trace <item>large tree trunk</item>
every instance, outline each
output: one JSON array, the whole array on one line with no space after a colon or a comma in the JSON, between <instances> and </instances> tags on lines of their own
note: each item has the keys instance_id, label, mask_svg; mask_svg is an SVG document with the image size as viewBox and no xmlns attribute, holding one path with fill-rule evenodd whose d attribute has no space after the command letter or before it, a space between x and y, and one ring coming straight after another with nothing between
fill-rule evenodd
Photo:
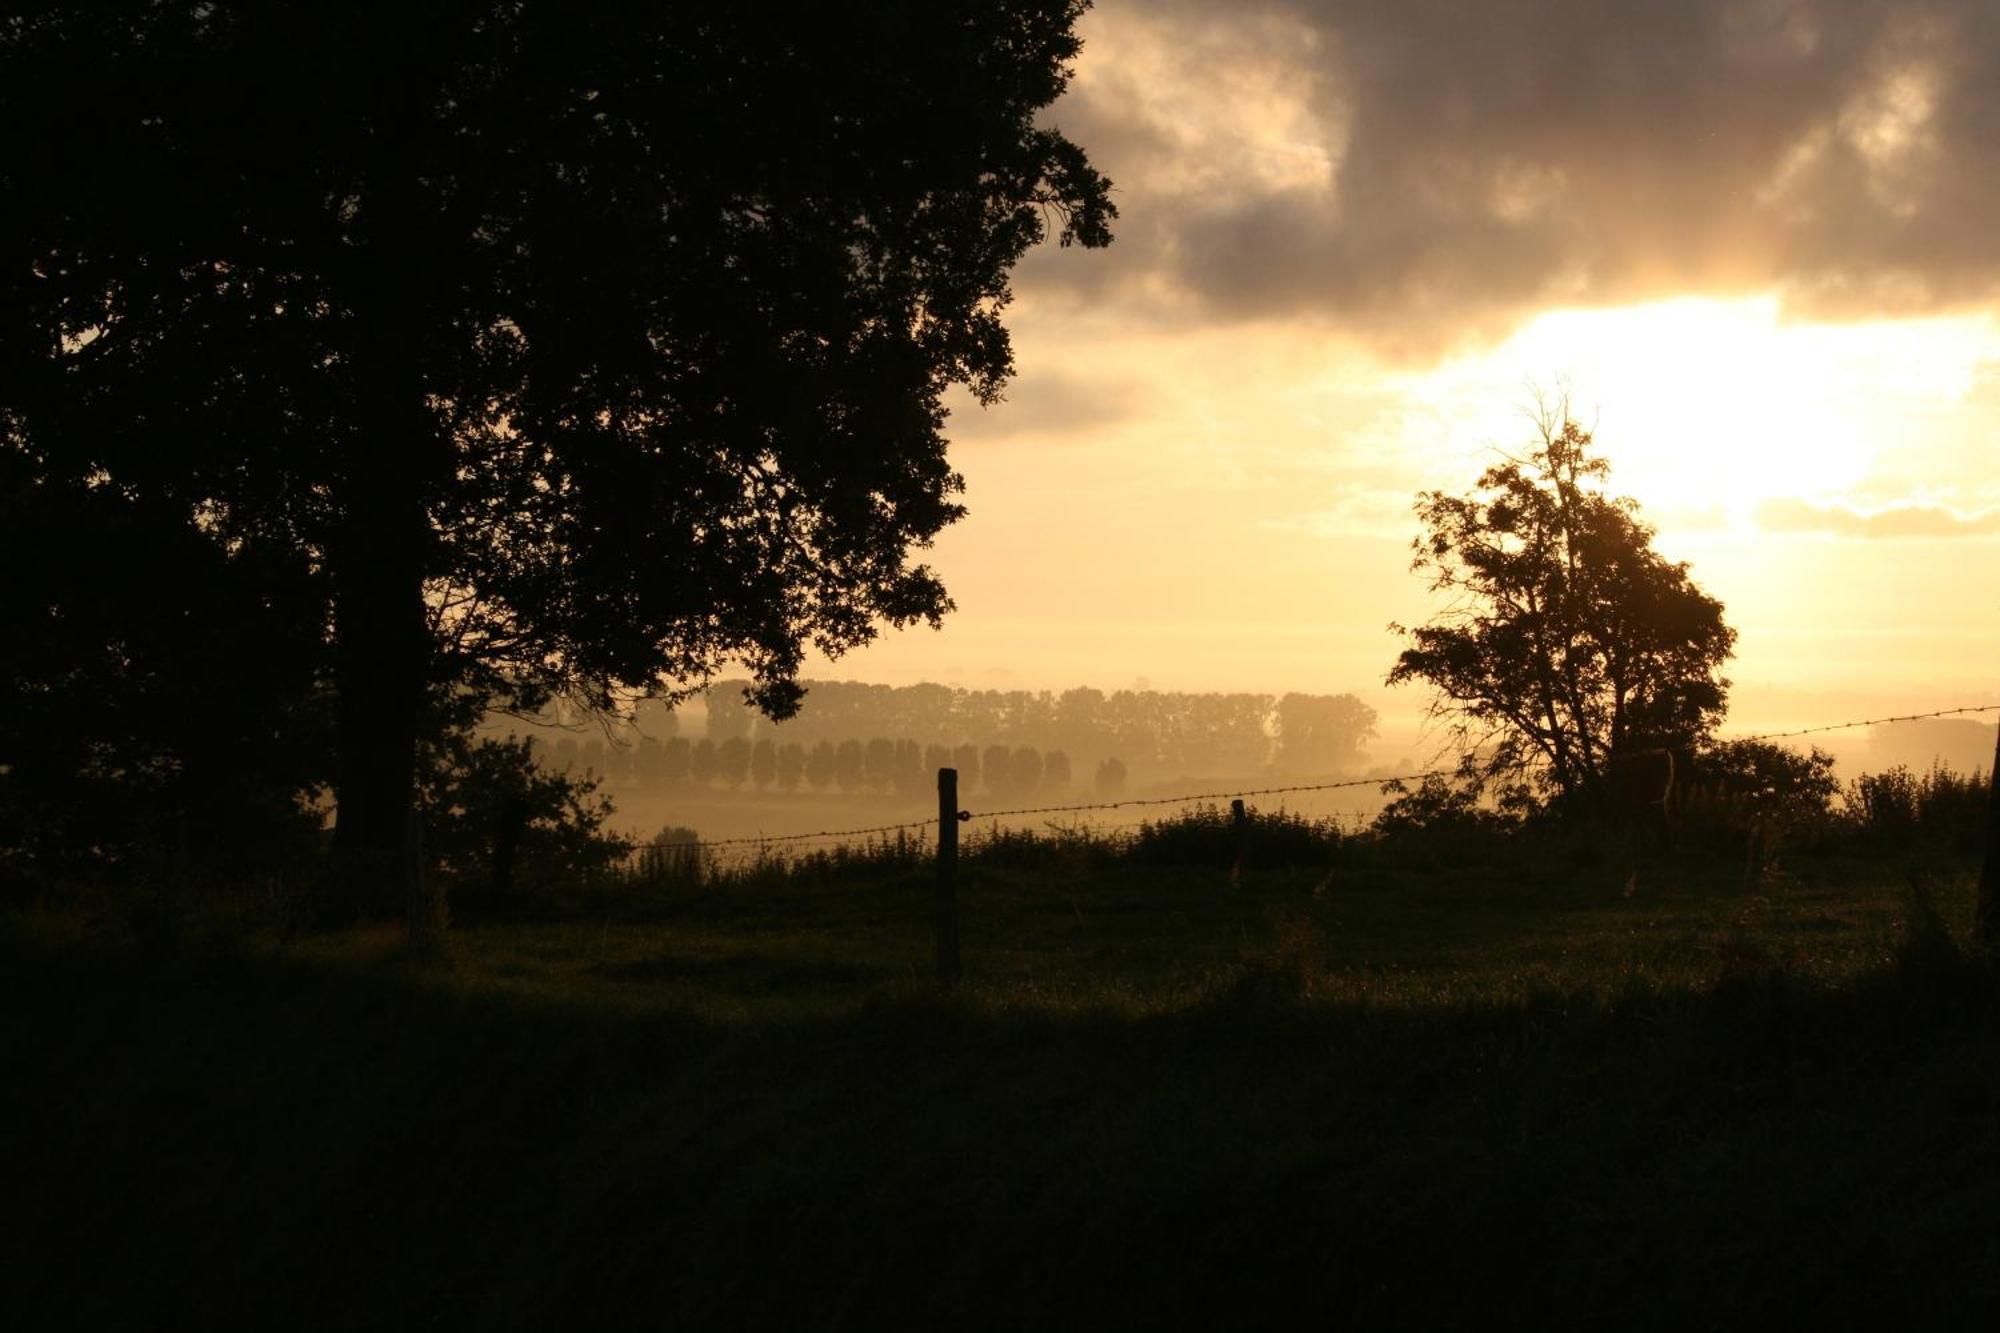
<instances>
[{"instance_id":1,"label":"large tree trunk","mask_svg":"<svg viewBox=\"0 0 2000 1333\"><path fill-rule=\"evenodd\" d=\"M363 196L362 215L369 232L365 277L356 292L363 336L356 343L359 430L351 443L341 484L342 528L332 556L338 745L334 874L339 914L374 918L408 916L413 944L423 944L436 920L424 898L422 836L417 821L417 754L433 652L423 598L433 541L427 503L431 484L448 476L448 453L428 401L422 340L434 321L428 297L435 275L424 260L413 134L424 118L423 81L409 83L396 119L408 128Z\"/></svg>"},{"instance_id":2,"label":"large tree trunk","mask_svg":"<svg viewBox=\"0 0 2000 1333\"><path fill-rule=\"evenodd\" d=\"M350 504L349 531L334 559L338 765L332 913L339 918L383 918L408 911L420 892L420 866L414 819L417 748L430 650L422 600L423 534L420 495L395 495L401 476L359 478Z\"/></svg>"},{"instance_id":3,"label":"large tree trunk","mask_svg":"<svg viewBox=\"0 0 2000 1333\"><path fill-rule=\"evenodd\" d=\"M1994 762L1989 778L1989 798L1984 856L1978 889L1975 931L1980 942L1990 947L2000 946L2000 734L1996 734L1996 749Z\"/></svg>"},{"instance_id":4,"label":"large tree trunk","mask_svg":"<svg viewBox=\"0 0 2000 1333\"><path fill-rule=\"evenodd\" d=\"M417 754L433 651L423 598L432 540L426 498L441 452L437 421L427 405L416 334L424 317L413 286L392 279L416 271L399 244L386 249L377 266L381 287L375 293L358 432L341 481L342 529L332 552L338 752L334 854L337 914L351 918L408 915L414 939L421 943L430 915L422 896L421 832L416 825Z\"/></svg>"}]
</instances>

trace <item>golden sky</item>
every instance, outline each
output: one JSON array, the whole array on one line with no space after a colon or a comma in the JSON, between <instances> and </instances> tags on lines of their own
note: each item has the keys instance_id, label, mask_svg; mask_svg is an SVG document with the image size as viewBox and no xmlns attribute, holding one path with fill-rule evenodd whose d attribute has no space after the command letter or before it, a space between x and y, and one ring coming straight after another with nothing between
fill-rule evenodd
<instances>
[{"instance_id":1,"label":"golden sky","mask_svg":"<svg viewBox=\"0 0 2000 1333\"><path fill-rule=\"evenodd\" d=\"M1564 384L1629 493L1740 631L1733 726L1776 726L2000 699L2000 158L2000 5L1791 0L1606 5L1590 0L1377 1L1099 0L1071 91L1050 115L1113 178L1123 216L1110 252L1045 250L1023 264L1011 317L1020 374L1001 406L960 405L951 430L971 512L930 553L960 606L942 631L907 630L809 674L973 686L1357 691L1393 718L1423 701L1379 685L1399 646L1387 623L1422 621L1431 603L1406 561L1418 489L1465 490L1498 449L1525 443L1533 388Z\"/></svg>"}]
</instances>

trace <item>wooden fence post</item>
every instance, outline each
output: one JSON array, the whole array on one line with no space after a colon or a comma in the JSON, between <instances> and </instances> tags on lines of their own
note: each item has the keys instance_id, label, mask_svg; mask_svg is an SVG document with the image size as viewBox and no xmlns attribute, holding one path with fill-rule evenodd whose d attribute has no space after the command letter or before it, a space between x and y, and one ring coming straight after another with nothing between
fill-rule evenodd
<instances>
[{"instance_id":1,"label":"wooden fence post","mask_svg":"<svg viewBox=\"0 0 2000 1333\"><path fill-rule=\"evenodd\" d=\"M959 814L957 795L957 771L953 768L939 768L938 774L937 921L936 964L939 984L948 989L956 986L961 975L958 913L955 892L955 872L957 859Z\"/></svg>"},{"instance_id":2,"label":"wooden fence post","mask_svg":"<svg viewBox=\"0 0 2000 1333\"><path fill-rule=\"evenodd\" d=\"M1239 798L1231 801L1231 815L1233 856L1230 880L1232 885L1239 883L1243 872L1248 832L1247 810L1244 801Z\"/></svg>"},{"instance_id":3,"label":"wooden fence post","mask_svg":"<svg viewBox=\"0 0 2000 1333\"><path fill-rule=\"evenodd\" d=\"M1975 926L1975 939L1989 947L2000 946L2000 734L1996 734L1995 756L1989 782L1985 845L1977 891Z\"/></svg>"}]
</instances>

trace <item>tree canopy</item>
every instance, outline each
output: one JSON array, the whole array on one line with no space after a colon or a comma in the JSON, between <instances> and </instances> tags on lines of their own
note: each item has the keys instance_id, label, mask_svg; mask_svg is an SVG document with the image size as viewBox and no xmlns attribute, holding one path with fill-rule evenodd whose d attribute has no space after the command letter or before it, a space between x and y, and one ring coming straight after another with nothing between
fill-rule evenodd
<instances>
[{"instance_id":1,"label":"tree canopy","mask_svg":"<svg viewBox=\"0 0 2000 1333\"><path fill-rule=\"evenodd\" d=\"M1081 0L637 6L594 0L448 0L435 4L105 3L17 8L0 41L0 449L48 495L98 492L163 510L223 552L286 550L311 574L338 709L340 838L384 856L401 845L426 694L447 686L508 704L700 680L731 659L747 663L762 707L788 712L806 646L837 654L890 625L936 619L951 605L937 576L910 556L962 512L945 447L943 393L957 384L990 401L1013 368L1003 322L1012 264L1046 235L1092 247L1109 241L1110 188L1077 147L1038 118L1065 88Z\"/></svg>"},{"instance_id":2,"label":"tree canopy","mask_svg":"<svg viewBox=\"0 0 2000 1333\"><path fill-rule=\"evenodd\" d=\"M1733 649L1735 634L1723 621L1723 606L1694 585L1687 564L1668 561L1653 549L1653 530L1639 519L1637 502L1603 492L1608 464L1592 452L1593 437L1563 412L1543 414L1533 449L1485 470L1471 495L1425 492L1415 506L1423 532L1415 539L1413 567L1430 575L1433 589L1448 595L1448 606L1432 623L1411 630L1387 683L1424 682L1436 692L1433 712L1449 720L1483 777L1534 777L1566 803L1595 801L1618 765L1646 753L1692 749L1708 737L1723 715L1729 682L1718 673Z\"/></svg>"}]
</instances>

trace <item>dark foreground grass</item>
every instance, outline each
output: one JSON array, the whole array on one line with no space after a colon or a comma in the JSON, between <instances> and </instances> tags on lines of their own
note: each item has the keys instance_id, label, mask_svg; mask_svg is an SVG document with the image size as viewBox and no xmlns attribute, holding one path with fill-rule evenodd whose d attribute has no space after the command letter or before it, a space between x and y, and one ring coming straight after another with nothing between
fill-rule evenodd
<instances>
[{"instance_id":1,"label":"dark foreground grass","mask_svg":"<svg viewBox=\"0 0 2000 1333\"><path fill-rule=\"evenodd\" d=\"M1932 876L1941 919L1909 910L1902 866L1829 863L1749 891L1722 875L1639 880L1585 865L1547 876L1481 868L1335 879L1271 872L1231 888L1214 874L986 873L967 885L968 987L950 1001L928 993L923 877L638 900L586 922L466 929L448 969L412 972L384 933L155 957L23 919L8 934L0 1012L8 1260L0 1316L6 1327L1203 1327L1301 1323L1742 1326L1813 1320L1842 1327L1898 1316L1983 1326L2000 1294L2000 975L1953 942L1969 898L1963 872Z\"/></svg>"}]
</instances>

